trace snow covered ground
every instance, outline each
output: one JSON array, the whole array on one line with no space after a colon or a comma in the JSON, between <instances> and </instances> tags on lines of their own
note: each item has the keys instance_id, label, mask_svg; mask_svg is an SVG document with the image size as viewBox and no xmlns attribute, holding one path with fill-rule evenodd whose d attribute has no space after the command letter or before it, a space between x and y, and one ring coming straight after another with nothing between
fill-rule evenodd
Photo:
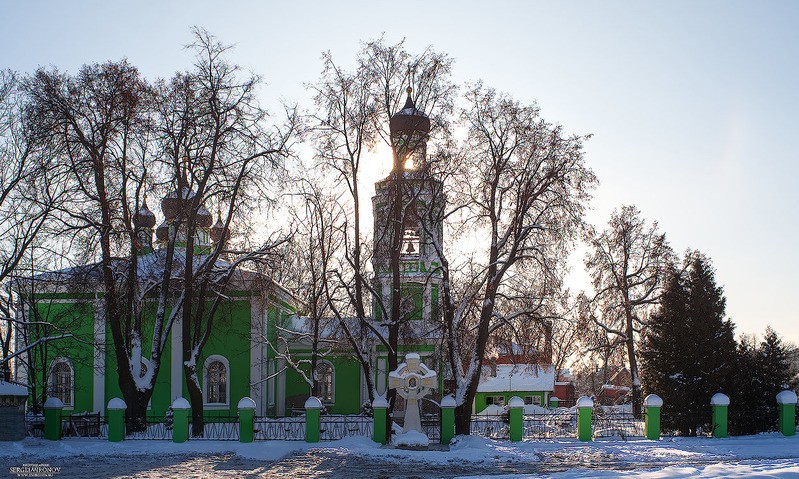
<instances>
[{"instance_id":1,"label":"snow covered ground","mask_svg":"<svg viewBox=\"0 0 799 479\"><path fill-rule=\"evenodd\" d=\"M777 433L725 439L695 438L667 438L660 441L598 441L587 444L574 440L530 441L515 444L505 441L494 441L478 437L459 437L448 451L410 451L381 447L363 436L312 445L301 442L279 441L260 441L250 444L216 441L196 441L180 444L163 441L129 441L118 443L88 439L67 439L57 442L35 439L0 444L0 476L16 477L9 468L30 464L46 464L61 468L57 477L133 477L154 478L179 476L188 477L343 477L355 479L370 477L479 477L524 479L536 477L550 477L555 479L629 477L656 478L720 477L799 478L799 436L785 438Z\"/></svg>"}]
</instances>

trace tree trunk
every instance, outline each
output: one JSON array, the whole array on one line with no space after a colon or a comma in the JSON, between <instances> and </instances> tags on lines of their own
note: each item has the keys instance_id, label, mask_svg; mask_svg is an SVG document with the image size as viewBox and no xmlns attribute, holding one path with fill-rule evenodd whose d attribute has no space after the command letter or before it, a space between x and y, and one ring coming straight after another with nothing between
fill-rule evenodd
<instances>
[{"instance_id":1,"label":"tree trunk","mask_svg":"<svg viewBox=\"0 0 799 479\"><path fill-rule=\"evenodd\" d=\"M455 408L455 435L470 435L471 408L471 404L464 403Z\"/></svg>"},{"instance_id":2,"label":"tree trunk","mask_svg":"<svg viewBox=\"0 0 799 479\"><path fill-rule=\"evenodd\" d=\"M127 407L126 414L126 432L141 432L146 431L146 421L147 407L150 395L138 393L136 399L131 402L126 402Z\"/></svg>"},{"instance_id":3,"label":"tree trunk","mask_svg":"<svg viewBox=\"0 0 799 479\"><path fill-rule=\"evenodd\" d=\"M189 394L191 409L192 432L191 433L192 437L203 437L204 433L203 400L202 391L198 382L196 366L184 365L184 374L186 378L187 389Z\"/></svg>"},{"instance_id":4,"label":"tree trunk","mask_svg":"<svg viewBox=\"0 0 799 479\"><path fill-rule=\"evenodd\" d=\"M626 332L627 336L626 342L632 385L632 411L635 418L640 418L642 414L641 387L640 380L638 374L637 360L635 352L634 332L632 318L630 313L627 322L627 328Z\"/></svg>"}]
</instances>

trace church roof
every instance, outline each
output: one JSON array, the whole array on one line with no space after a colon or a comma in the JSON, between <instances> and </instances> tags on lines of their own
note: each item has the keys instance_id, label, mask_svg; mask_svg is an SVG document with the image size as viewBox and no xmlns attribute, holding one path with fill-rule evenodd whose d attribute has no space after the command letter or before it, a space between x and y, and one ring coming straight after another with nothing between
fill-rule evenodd
<instances>
[{"instance_id":1,"label":"church roof","mask_svg":"<svg viewBox=\"0 0 799 479\"><path fill-rule=\"evenodd\" d=\"M34 275L33 279L37 286L37 292L46 293L91 293L100 291L102 287L102 263L98 262ZM272 291L287 303L296 304L297 300L289 291L263 273L239 267L233 273L229 282L229 291ZM161 280L165 266L166 250L162 248L137 257L137 279L143 283ZM172 276L176 279L182 279L185 262L185 251L176 248L173 255ZM234 266L229 262L217 259L212 269L220 274ZM122 275L129 260L125 258L116 258L111 267ZM194 254L193 268L198 271L210 255ZM17 280L28 282L30 278L21 278Z\"/></svg>"},{"instance_id":2,"label":"church roof","mask_svg":"<svg viewBox=\"0 0 799 479\"><path fill-rule=\"evenodd\" d=\"M492 376L484 374L481 378L476 392L497 392L520 391L554 391L555 375L554 367L550 365L546 366L531 364L501 364L496 366L496 375ZM484 372L488 372L488 368L484 368Z\"/></svg>"}]
</instances>

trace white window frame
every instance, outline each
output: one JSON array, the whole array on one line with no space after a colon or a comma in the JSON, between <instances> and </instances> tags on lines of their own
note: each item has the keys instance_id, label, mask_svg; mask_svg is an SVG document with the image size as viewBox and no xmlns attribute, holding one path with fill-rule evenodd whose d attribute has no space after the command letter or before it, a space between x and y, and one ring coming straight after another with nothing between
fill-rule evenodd
<instances>
[{"instance_id":1,"label":"white window frame","mask_svg":"<svg viewBox=\"0 0 799 479\"><path fill-rule=\"evenodd\" d=\"M231 371L228 360L224 356L218 355L211 355L205 360L203 368L203 382L201 386L203 397L203 401L204 409L212 410L217 409L229 409L231 397L230 396ZM221 362L224 366L226 370L226 379L225 383L226 391L226 402L222 403L209 403L207 395L208 375L208 370L211 364L218 361Z\"/></svg>"},{"instance_id":2,"label":"white window frame","mask_svg":"<svg viewBox=\"0 0 799 479\"><path fill-rule=\"evenodd\" d=\"M50 394L52 390L53 372L54 369L57 364L62 363L66 364L69 368L70 374L70 384L69 397L70 399L69 404L64 403L64 410L74 410L75 375L75 370L71 360L64 357L57 357L52 362L48 374L47 383L48 397L55 397Z\"/></svg>"},{"instance_id":3,"label":"white window frame","mask_svg":"<svg viewBox=\"0 0 799 479\"><path fill-rule=\"evenodd\" d=\"M540 395L526 395L524 401L526 405L536 405L540 406L544 403L543 402ZM529 398L529 403L528 401Z\"/></svg>"},{"instance_id":4,"label":"white window frame","mask_svg":"<svg viewBox=\"0 0 799 479\"><path fill-rule=\"evenodd\" d=\"M319 398L324 404L331 405L335 404L335 397L336 373L334 365L330 361L326 360L320 360L317 365L317 372L321 366L325 365L329 366L331 373L331 396L330 400ZM320 377L319 387L321 387L322 382Z\"/></svg>"}]
</instances>

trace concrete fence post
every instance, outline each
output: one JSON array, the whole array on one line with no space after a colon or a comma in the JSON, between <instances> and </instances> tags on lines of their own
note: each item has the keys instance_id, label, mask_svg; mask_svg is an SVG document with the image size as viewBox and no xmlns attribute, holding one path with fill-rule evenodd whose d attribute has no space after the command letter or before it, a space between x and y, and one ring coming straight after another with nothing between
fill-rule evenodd
<instances>
[{"instance_id":1,"label":"concrete fence post","mask_svg":"<svg viewBox=\"0 0 799 479\"><path fill-rule=\"evenodd\" d=\"M241 443L249 443L253 442L254 436L254 413L256 406L256 404L254 400L248 397L243 397L238 403L237 407L239 418L239 439Z\"/></svg>"},{"instance_id":2,"label":"concrete fence post","mask_svg":"<svg viewBox=\"0 0 799 479\"><path fill-rule=\"evenodd\" d=\"M125 411L127 407L123 399L119 398L113 398L107 403L108 417L108 440L111 442L120 442L124 440L125 436Z\"/></svg>"},{"instance_id":3,"label":"concrete fence post","mask_svg":"<svg viewBox=\"0 0 799 479\"><path fill-rule=\"evenodd\" d=\"M49 397L43 405L45 418L44 429L44 437L49 440L60 440L62 434L61 419L64 406L60 399L53 397Z\"/></svg>"},{"instance_id":4,"label":"concrete fence post","mask_svg":"<svg viewBox=\"0 0 799 479\"><path fill-rule=\"evenodd\" d=\"M646 409L645 428L645 434L648 440L657 440L660 438L661 426L661 409L663 405L663 399L654 394L649 394L644 401L644 405Z\"/></svg>"},{"instance_id":5,"label":"concrete fence post","mask_svg":"<svg viewBox=\"0 0 799 479\"><path fill-rule=\"evenodd\" d=\"M722 393L717 393L711 398L712 416L712 425L713 437L720 438L726 438L728 435L728 407L730 403L729 397Z\"/></svg>"},{"instance_id":6,"label":"concrete fence post","mask_svg":"<svg viewBox=\"0 0 799 479\"><path fill-rule=\"evenodd\" d=\"M441 406L441 444L449 444L455 433L455 409L457 405L453 396L449 395L441 399Z\"/></svg>"},{"instance_id":7,"label":"concrete fence post","mask_svg":"<svg viewBox=\"0 0 799 479\"><path fill-rule=\"evenodd\" d=\"M592 441L592 423L593 401L590 397L583 396L578 399L576 406L578 410L578 439L583 442Z\"/></svg>"},{"instance_id":8,"label":"concrete fence post","mask_svg":"<svg viewBox=\"0 0 799 479\"><path fill-rule=\"evenodd\" d=\"M797 397L796 392L789 390L784 390L777 394L776 397L779 409L778 427L784 436L792 436L796 434L796 425L795 420Z\"/></svg>"},{"instance_id":9,"label":"concrete fence post","mask_svg":"<svg viewBox=\"0 0 799 479\"><path fill-rule=\"evenodd\" d=\"M306 413L305 419L306 431L306 442L311 443L319 442L320 438L320 413L323 406L321 402L317 397L311 396L306 401L304 406Z\"/></svg>"},{"instance_id":10,"label":"concrete fence post","mask_svg":"<svg viewBox=\"0 0 799 479\"><path fill-rule=\"evenodd\" d=\"M376 396L372 403L373 413L373 440L378 443L383 444L387 444L386 420L386 416L388 407L388 403L385 397L381 396Z\"/></svg>"},{"instance_id":11,"label":"concrete fence post","mask_svg":"<svg viewBox=\"0 0 799 479\"><path fill-rule=\"evenodd\" d=\"M549 400L551 409L555 409L559 407L558 406L560 399L556 396L551 396Z\"/></svg>"},{"instance_id":12,"label":"concrete fence post","mask_svg":"<svg viewBox=\"0 0 799 479\"><path fill-rule=\"evenodd\" d=\"M174 400L171 407L173 411L173 443L182 443L188 441L189 437L189 412L191 407L188 401L184 397L180 397Z\"/></svg>"},{"instance_id":13,"label":"concrete fence post","mask_svg":"<svg viewBox=\"0 0 799 479\"><path fill-rule=\"evenodd\" d=\"M522 440L523 434L523 416L524 402L519 396L513 396L508 403L509 408L510 424L510 440L514 442L518 442Z\"/></svg>"}]
</instances>

